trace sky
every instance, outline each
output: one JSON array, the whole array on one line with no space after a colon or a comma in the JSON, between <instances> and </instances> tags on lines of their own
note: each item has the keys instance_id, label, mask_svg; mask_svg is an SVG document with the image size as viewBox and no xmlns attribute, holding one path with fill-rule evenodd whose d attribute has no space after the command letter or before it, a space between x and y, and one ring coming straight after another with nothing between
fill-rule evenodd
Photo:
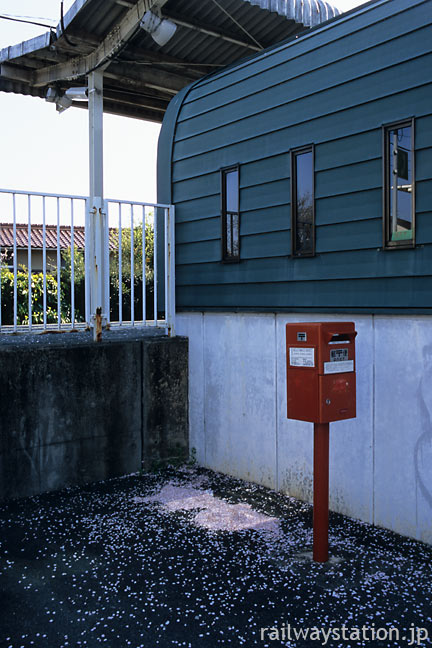
<instances>
[{"instance_id":1,"label":"sky","mask_svg":"<svg viewBox=\"0 0 432 648\"><path fill-rule=\"evenodd\" d=\"M54 106L41 99L0 92L1 142L0 169L0 188L56 193L87 195L89 186L88 175L88 111L72 107L59 115ZM160 125L139 120L104 114L104 197L147 202L156 202L156 163L157 143ZM60 18L60 0L0 0L0 15L20 16L56 26ZM0 19L0 49L39 35L48 30L41 27ZM363 0L335 0L334 4L344 11L363 4ZM73 4L73 0L64 0L64 12Z\"/></svg>"}]
</instances>

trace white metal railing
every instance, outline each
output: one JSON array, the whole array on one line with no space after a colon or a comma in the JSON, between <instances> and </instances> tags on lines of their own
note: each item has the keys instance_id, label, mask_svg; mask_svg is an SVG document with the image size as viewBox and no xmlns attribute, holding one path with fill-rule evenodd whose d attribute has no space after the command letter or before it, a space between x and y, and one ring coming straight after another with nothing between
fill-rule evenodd
<instances>
[{"instance_id":1,"label":"white metal railing","mask_svg":"<svg viewBox=\"0 0 432 648\"><path fill-rule=\"evenodd\" d=\"M105 201L99 211L104 224L102 236L98 236L95 220L97 215L86 196L67 195L0 189L0 262L1 270L0 293L0 332L40 332L56 330L75 330L89 327L94 317L91 295L102 278L106 309L106 322L108 326L150 326L164 328L170 335L174 335L175 293L174 231L174 207L169 205L110 199ZM91 258L97 244L103 248L104 266L99 277L95 279ZM164 266L158 257L163 254Z\"/></svg>"}]
</instances>

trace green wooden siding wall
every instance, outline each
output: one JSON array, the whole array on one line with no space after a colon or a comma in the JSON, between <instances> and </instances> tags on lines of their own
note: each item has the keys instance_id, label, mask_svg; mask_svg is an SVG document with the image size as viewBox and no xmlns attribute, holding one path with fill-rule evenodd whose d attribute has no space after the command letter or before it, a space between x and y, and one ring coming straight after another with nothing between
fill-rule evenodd
<instances>
[{"instance_id":1,"label":"green wooden siding wall","mask_svg":"<svg viewBox=\"0 0 432 648\"><path fill-rule=\"evenodd\" d=\"M432 0L393 0L375 3L321 27L294 41L281 45L196 83L178 99L174 110L168 111L161 134L160 157L171 166L168 176L159 164L159 198L176 204L176 276L178 309L321 310L432 313ZM415 116L416 210L416 249L382 251L382 124L403 119ZM291 259L289 149L315 143L316 257ZM240 163L241 263L227 265L221 264L220 168Z\"/></svg>"}]
</instances>

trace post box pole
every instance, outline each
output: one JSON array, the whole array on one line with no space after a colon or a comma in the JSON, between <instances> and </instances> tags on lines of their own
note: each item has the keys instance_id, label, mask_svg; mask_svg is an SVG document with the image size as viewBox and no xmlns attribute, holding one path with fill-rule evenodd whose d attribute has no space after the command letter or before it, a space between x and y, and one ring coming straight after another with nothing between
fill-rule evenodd
<instances>
[{"instance_id":1,"label":"post box pole","mask_svg":"<svg viewBox=\"0 0 432 648\"><path fill-rule=\"evenodd\" d=\"M314 489L313 504L313 559L317 562L324 562L328 561L328 530L329 508L328 504L329 496L329 423L314 423L314 462L313 485Z\"/></svg>"}]
</instances>

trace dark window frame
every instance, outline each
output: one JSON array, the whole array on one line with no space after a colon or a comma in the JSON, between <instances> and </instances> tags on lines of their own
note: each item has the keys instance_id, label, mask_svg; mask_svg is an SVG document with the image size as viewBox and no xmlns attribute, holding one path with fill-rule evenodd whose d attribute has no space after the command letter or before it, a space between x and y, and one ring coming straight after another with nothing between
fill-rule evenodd
<instances>
[{"instance_id":1,"label":"dark window frame","mask_svg":"<svg viewBox=\"0 0 432 648\"><path fill-rule=\"evenodd\" d=\"M220 169L221 202L221 254L223 263L239 263L241 250L240 249L240 164L235 164ZM227 253L227 231L226 222L228 214L237 215L238 219L238 254L234 256ZM226 182L226 178L227 174L234 171L237 171L238 177L238 198L237 196L238 211L234 212L227 209Z\"/></svg>"},{"instance_id":2,"label":"dark window frame","mask_svg":"<svg viewBox=\"0 0 432 648\"><path fill-rule=\"evenodd\" d=\"M382 218L383 246L383 250L408 249L412 249L416 247L415 198L416 191L415 182L415 117L411 117L388 123L382 125L382 149L383 171L383 214ZM389 150L389 132L397 128L403 128L408 126L411 127L411 147L412 169L412 204L411 208L412 228L412 238L409 240L391 241L391 233L390 229L391 217L390 208L391 210L389 173L390 169Z\"/></svg>"},{"instance_id":3,"label":"dark window frame","mask_svg":"<svg viewBox=\"0 0 432 648\"><path fill-rule=\"evenodd\" d=\"M290 150L290 163L291 169L290 188L291 210L291 258L308 258L316 256L316 231L315 208L315 144L309 144L296 148ZM312 153L312 170L313 168L312 179L312 251L308 252L301 252L296 251L297 228L297 182L296 157L305 153Z\"/></svg>"}]
</instances>

